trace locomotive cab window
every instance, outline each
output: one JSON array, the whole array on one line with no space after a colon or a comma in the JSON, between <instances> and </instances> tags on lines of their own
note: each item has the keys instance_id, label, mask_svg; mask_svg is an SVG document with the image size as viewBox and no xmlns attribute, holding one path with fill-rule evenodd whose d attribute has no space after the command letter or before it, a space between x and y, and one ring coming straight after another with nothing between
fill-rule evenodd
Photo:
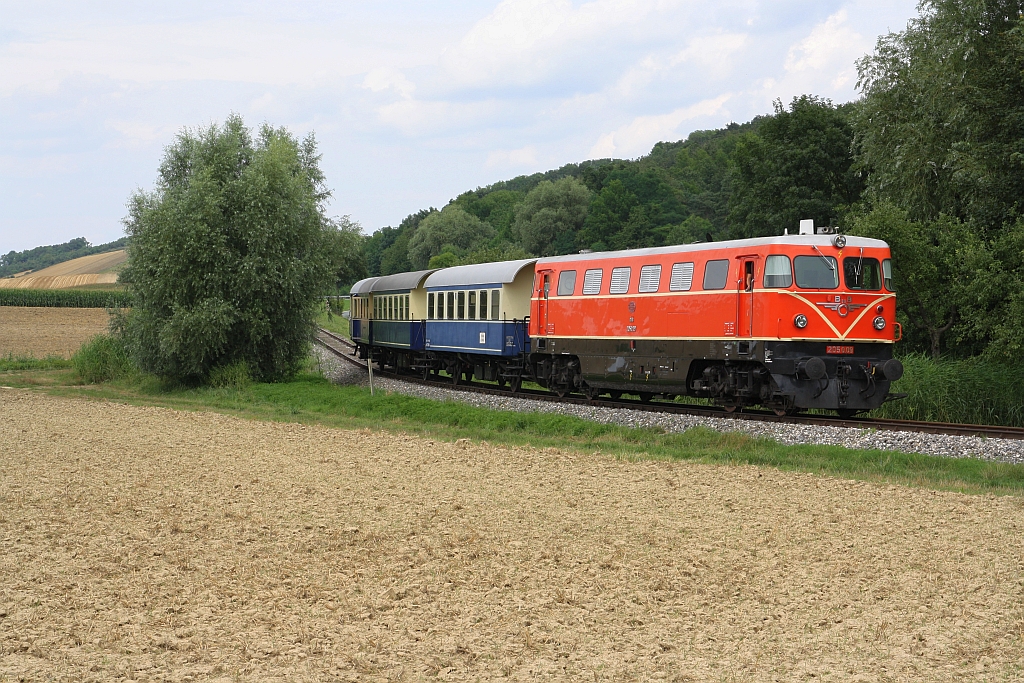
<instances>
[{"instance_id":1,"label":"locomotive cab window","mask_svg":"<svg viewBox=\"0 0 1024 683\"><path fill-rule=\"evenodd\" d=\"M892 281L892 274L891 259L884 259L882 262L882 270L885 288L887 291L894 291Z\"/></svg>"},{"instance_id":2,"label":"locomotive cab window","mask_svg":"<svg viewBox=\"0 0 1024 683\"><path fill-rule=\"evenodd\" d=\"M648 265L642 267L640 273L640 278L638 290L641 293L649 293L658 292L660 287L660 281L662 265Z\"/></svg>"},{"instance_id":3,"label":"locomotive cab window","mask_svg":"<svg viewBox=\"0 0 1024 683\"><path fill-rule=\"evenodd\" d=\"M574 270L566 270L559 273L557 289L557 296L571 296L574 292L577 272Z\"/></svg>"},{"instance_id":4,"label":"locomotive cab window","mask_svg":"<svg viewBox=\"0 0 1024 683\"><path fill-rule=\"evenodd\" d=\"M468 291L468 317L471 321L476 319L476 315L477 291Z\"/></svg>"},{"instance_id":5,"label":"locomotive cab window","mask_svg":"<svg viewBox=\"0 0 1024 683\"><path fill-rule=\"evenodd\" d=\"M843 259L844 281L847 289L853 289L877 291L881 288L881 280L879 262L873 258L863 258L859 257L848 257Z\"/></svg>"},{"instance_id":6,"label":"locomotive cab window","mask_svg":"<svg viewBox=\"0 0 1024 683\"><path fill-rule=\"evenodd\" d=\"M726 259L722 260L714 260L706 262L703 284L703 290L718 290L725 289L728 280L729 264L729 260Z\"/></svg>"},{"instance_id":7,"label":"locomotive cab window","mask_svg":"<svg viewBox=\"0 0 1024 683\"><path fill-rule=\"evenodd\" d=\"M838 268L836 258L814 255L812 256L798 256L794 258L794 266L796 283L798 287L806 289L836 289L839 285Z\"/></svg>"},{"instance_id":8,"label":"locomotive cab window","mask_svg":"<svg viewBox=\"0 0 1024 683\"><path fill-rule=\"evenodd\" d=\"M612 269L609 294L624 294L628 292L631 271L631 267L621 267Z\"/></svg>"},{"instance_id":9,"label":"locomotive cab window","mask_svg":"<svg viewBox=\"0 0 1024 683\"><path fill-rule=\"evenodd\" d=\"M487 320L488 298L488 294L487 290L480 290L480 320Z\"/></svg>"},{"instance_id":10,"label":"locomotive cab window","mask_svg":"<svg viewBox=\"0 0 1024 683\"><path fill-rule=\"evenodd\" d=\"M766 260L763 282L765 288L786 288L792 285L793 280L790 259L785 255L769 255Z\"/></svg>"}]
</instances>

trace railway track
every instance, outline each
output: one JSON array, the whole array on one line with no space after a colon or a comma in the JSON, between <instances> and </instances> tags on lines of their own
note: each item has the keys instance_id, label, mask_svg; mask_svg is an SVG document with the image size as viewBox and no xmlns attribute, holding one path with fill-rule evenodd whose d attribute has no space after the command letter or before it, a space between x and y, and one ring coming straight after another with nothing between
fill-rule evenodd
<instances>
[{"instance_id":1,"label":"railway track","mask_svg":"<svg viewBox=\"0 0 1024 683\"><path fill-rule=\"evenodd\" d=\"M637 400L601 398L593 400L574 395L560 398L548 392L521 388L515 396L536 400L615 408L721 418L804 425L840 427L962 436L1024 440L1024 428L950 423L941 423L861 417L845 418L821 415L806 415L778 416L771 412L756 410L742 410L729 413L722 408L656 401L644 402ZM451 381L432 381L408 375L402 375L383 370L374 370L378 374L411 383L484 394L508 396L510 392L494 385L475 382L461 382L454 386ZM334 355L366 370L366 362L355 357L355 347L349 340L321 328L315 339Z\"/></svg>"}]
</instances>

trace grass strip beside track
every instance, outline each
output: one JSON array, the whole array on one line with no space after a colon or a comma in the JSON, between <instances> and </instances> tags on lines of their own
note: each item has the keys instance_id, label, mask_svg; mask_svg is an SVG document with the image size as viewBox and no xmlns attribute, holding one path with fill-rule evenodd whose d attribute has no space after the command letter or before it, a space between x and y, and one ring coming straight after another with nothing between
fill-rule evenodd
<instances>
[{"instance_id":1,"label":"grass strip beside track","mask_svg":"<svg viewBox=\"0 0 1024 683\"><path fill-rule=\"evenodd\" d=\"M59 394L191 410L210 410L255 419L320 424L336 428L399 431L447 441L467 439L564 451L599 452L620 458L681 460L728 465L754 465L840 477L967 492L1021 495L1024 491L1024 466L970 459L945 458L888 451L855 450L834 446L805 445L789 446L739 433L722 433L698 427L681 434L603 424L558 414L507 412L380 392L372 398L366 388L335 385L314 374L304 374L289 382L251 385L241 389L167 387L154 378L138 378L96 385L74 386L75 373L64 370L32 370L0 374L0 383L10 386L40 386Z\"/></svg>"}]
</instances>

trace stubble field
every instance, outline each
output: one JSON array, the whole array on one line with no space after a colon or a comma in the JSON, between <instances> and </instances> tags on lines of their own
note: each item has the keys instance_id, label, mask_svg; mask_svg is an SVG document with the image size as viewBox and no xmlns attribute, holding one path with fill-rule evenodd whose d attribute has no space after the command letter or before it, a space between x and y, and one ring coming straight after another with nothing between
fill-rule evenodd
<instances>
[{"instance_id":1,"label":"stubble field","mask_svg":"<svg viewBox=\"0 0 1024 683\"><path fill-rule=\"evenodd\" d=\"M107 312L101 308L71 308L0 306L0 356L30 356L42 358L52 355L68 358L88 339L107 330L109 319Z\"/></svg>"},{"instance_id":2,"label":"stubble field","mask_svg":"<svg viewBox=\"0 0 1024 683\"><path fill-rule=\"evenodd\" d=\"M1018 680L1024 655L1024 506L1019 498L973 496L836 480L756 468L660 462L623 462L601 456L435 442L406 436L242 420L226 416L48 397L31 391L0 391L0 679L145 680L666 680Z\"/></svg>"}]
</instances>

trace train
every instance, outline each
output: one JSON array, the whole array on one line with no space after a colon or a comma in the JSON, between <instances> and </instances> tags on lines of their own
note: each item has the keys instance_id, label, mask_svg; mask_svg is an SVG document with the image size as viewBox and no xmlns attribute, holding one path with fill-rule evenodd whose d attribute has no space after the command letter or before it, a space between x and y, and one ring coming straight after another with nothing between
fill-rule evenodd
<instances>
[{"instance_id":1,"label":"train","mask_svg":"<svg viewBox=\"0 0 1024 683\"><path fill-rule=\"evenodd\" d=\"M893 355L894 344L903 336L897 317L890 250L885 242L820 228L789 235L616 251L592 252L425 270L363 279L350 288L350 335L360 357L397 371L458 382L489 381L517 392L524 382L533 382L560 396L577 393L590 399L635 395L644 401L686 396L705 399L730 411L757 405L783 415L813 409L832 410L845 417L874 409L894 396L890 385L902 376L903 366Z\"/></svg>"}]
</instances>

